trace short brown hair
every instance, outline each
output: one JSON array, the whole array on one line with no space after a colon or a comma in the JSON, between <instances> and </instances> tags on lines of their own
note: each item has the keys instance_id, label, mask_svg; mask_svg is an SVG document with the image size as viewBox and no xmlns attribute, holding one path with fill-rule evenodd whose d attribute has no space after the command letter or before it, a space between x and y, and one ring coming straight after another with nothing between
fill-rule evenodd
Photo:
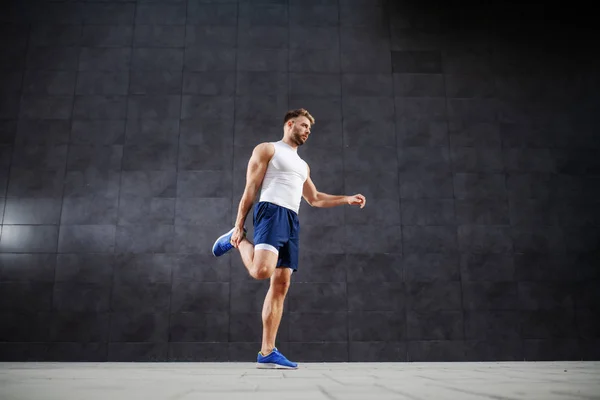
<instances>
[{"instance_id":1,"label":"short brown hair","mask_svg":"<svg viewBox=\"0 0 600 400\"><path fill-rule=\"evenodd\" d=\"M300 109L296 109L288 111L285 115L284 120L284 124L291 119L301 116L303 116L307 118L311 122L311 126L315 124L315 120L313 116L305 109L303 108L298 108Z\"/></svg>"}]
</instances>

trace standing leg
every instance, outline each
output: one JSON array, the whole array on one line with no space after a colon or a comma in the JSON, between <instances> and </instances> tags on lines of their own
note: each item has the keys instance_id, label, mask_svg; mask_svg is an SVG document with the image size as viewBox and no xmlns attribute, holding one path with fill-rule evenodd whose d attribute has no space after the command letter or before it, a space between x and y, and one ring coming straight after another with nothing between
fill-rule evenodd
<instances>
[{"instance_id":1,"label":"standing leg","mask_svg":"<svg viewBox=\"0 0 600 400\"><path fill-rule=\"evenodd\" d=\"M292 270L289 268L277 268L271 277L270 287L266 296L263 306L262 314L263 328L263 334L261 352L264 356L268 354L275 348L275 343L278 330L282 317L284 301L290 284Z\"/></svg>"},{"instance_id":2,"label":"standing leg","mask_svg":"<svg viewBox=\"0 0 600 400\"><path fill-rule=\"evenodd\" d=\"M284 226L286 227L287 241L279 250L279 256L280 264L289 268L276 268L271 278L270 287L264 302L262 313L263 325L263 337L261 351L257 357L257 363L259 368L283 368L294 369L298 368L297 363L292 362L279 352L275 345L278 329L282 318L284 301L289 288L292 272L298 269L298 239L299 227L297 223L297 216L294 212L287 209Z\"/></svg>"}]
</instances>

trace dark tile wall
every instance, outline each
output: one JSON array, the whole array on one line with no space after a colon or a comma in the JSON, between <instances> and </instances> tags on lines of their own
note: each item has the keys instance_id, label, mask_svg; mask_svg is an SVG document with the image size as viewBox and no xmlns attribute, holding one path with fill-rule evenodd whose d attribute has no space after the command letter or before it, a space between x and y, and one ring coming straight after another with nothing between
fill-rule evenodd
<instances>
[{"instance_id":1,"label":"dark tile wall","mask_svg":"<svg viewBox=\"0 0 600 400\"><path fill-rule=\"evenodd\" d=\"M592 50L559 25L537 27L503 19L493 10L454 10L434 4L371 0L202 0L126 1L13 2L0 13L0 360L127 361L165 360L252 361L260 347L262 302L269 284L249 278L236 253L215 260L209 252L214 239L232 225L243 189L247 159L256 143L280 139L283 113L290 108L306 107L317 119L310 141L299 153L311 164L313 179L321 191L337 194L365 193L367 208L301 209L301 263L288 296L277 344L291 359L301 361L434 361L600 359L600 210L599 67Z\"/></svg>"}]
</instances>

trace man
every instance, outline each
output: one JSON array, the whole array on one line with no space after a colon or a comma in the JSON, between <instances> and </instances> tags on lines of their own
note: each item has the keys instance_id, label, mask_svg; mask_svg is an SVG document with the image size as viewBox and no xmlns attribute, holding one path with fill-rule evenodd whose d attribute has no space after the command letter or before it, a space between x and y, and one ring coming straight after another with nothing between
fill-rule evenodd
<instances>
[{"instance_id":1,"label":"man","mask_svg":"<svg viewBox=\"0 0 600 400\"><path fill-rule=\"evenodd\" d=\"M244 264L251 276L256 279L270 279L270 287L264 302L262 314L263 324L262 348L257 357L257 368L297 368L297 363L291 362L275 348L275 339L282 315L284 300L290 284L291 274L298 269L299 231L298 211L302 197L313 207L331 207L345 205L359 205L362 209L366 203L365 197L360 194L349 196L337 196L318 192L310 177L310 167L297 154L298 147L304 144L310 135L314 119L306 109L295 109L287 112L284 118L284 134L282 139L277 142L261 143L255 147L248 164L245 190L239 204L238 213L234 228L222 235L215 241L212 251L215 256L221 256L233 248L237 248ZM259 188L261 188L259 201L254 208L254 245L246 239L244 227L246 216L251 208Z\"/></svg>"}]
</instances>

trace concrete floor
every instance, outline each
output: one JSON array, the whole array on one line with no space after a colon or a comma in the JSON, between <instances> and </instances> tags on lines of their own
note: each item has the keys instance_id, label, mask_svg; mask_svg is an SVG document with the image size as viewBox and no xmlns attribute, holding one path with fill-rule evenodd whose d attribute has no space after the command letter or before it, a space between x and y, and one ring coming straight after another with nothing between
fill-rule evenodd
<instances>
[{"instance_id":1,"label":"concrete floor","mask_svg":"<svg viewBox=\"0 0 600 400\"><path fill-rule=\"evenodd\" d=\"M103 400L110 399L147 400L162 399L175 400L216 399L221 400L254 399L277 400L342 399L346 400L431 399L486 399L503 400L522 399L565 400L600 399L600 362L513 362L491 363L303 363L298 370L289 371L256 369L253 363L12 363L0 363L0 400Z\"/></svg>"}]
</instances>

